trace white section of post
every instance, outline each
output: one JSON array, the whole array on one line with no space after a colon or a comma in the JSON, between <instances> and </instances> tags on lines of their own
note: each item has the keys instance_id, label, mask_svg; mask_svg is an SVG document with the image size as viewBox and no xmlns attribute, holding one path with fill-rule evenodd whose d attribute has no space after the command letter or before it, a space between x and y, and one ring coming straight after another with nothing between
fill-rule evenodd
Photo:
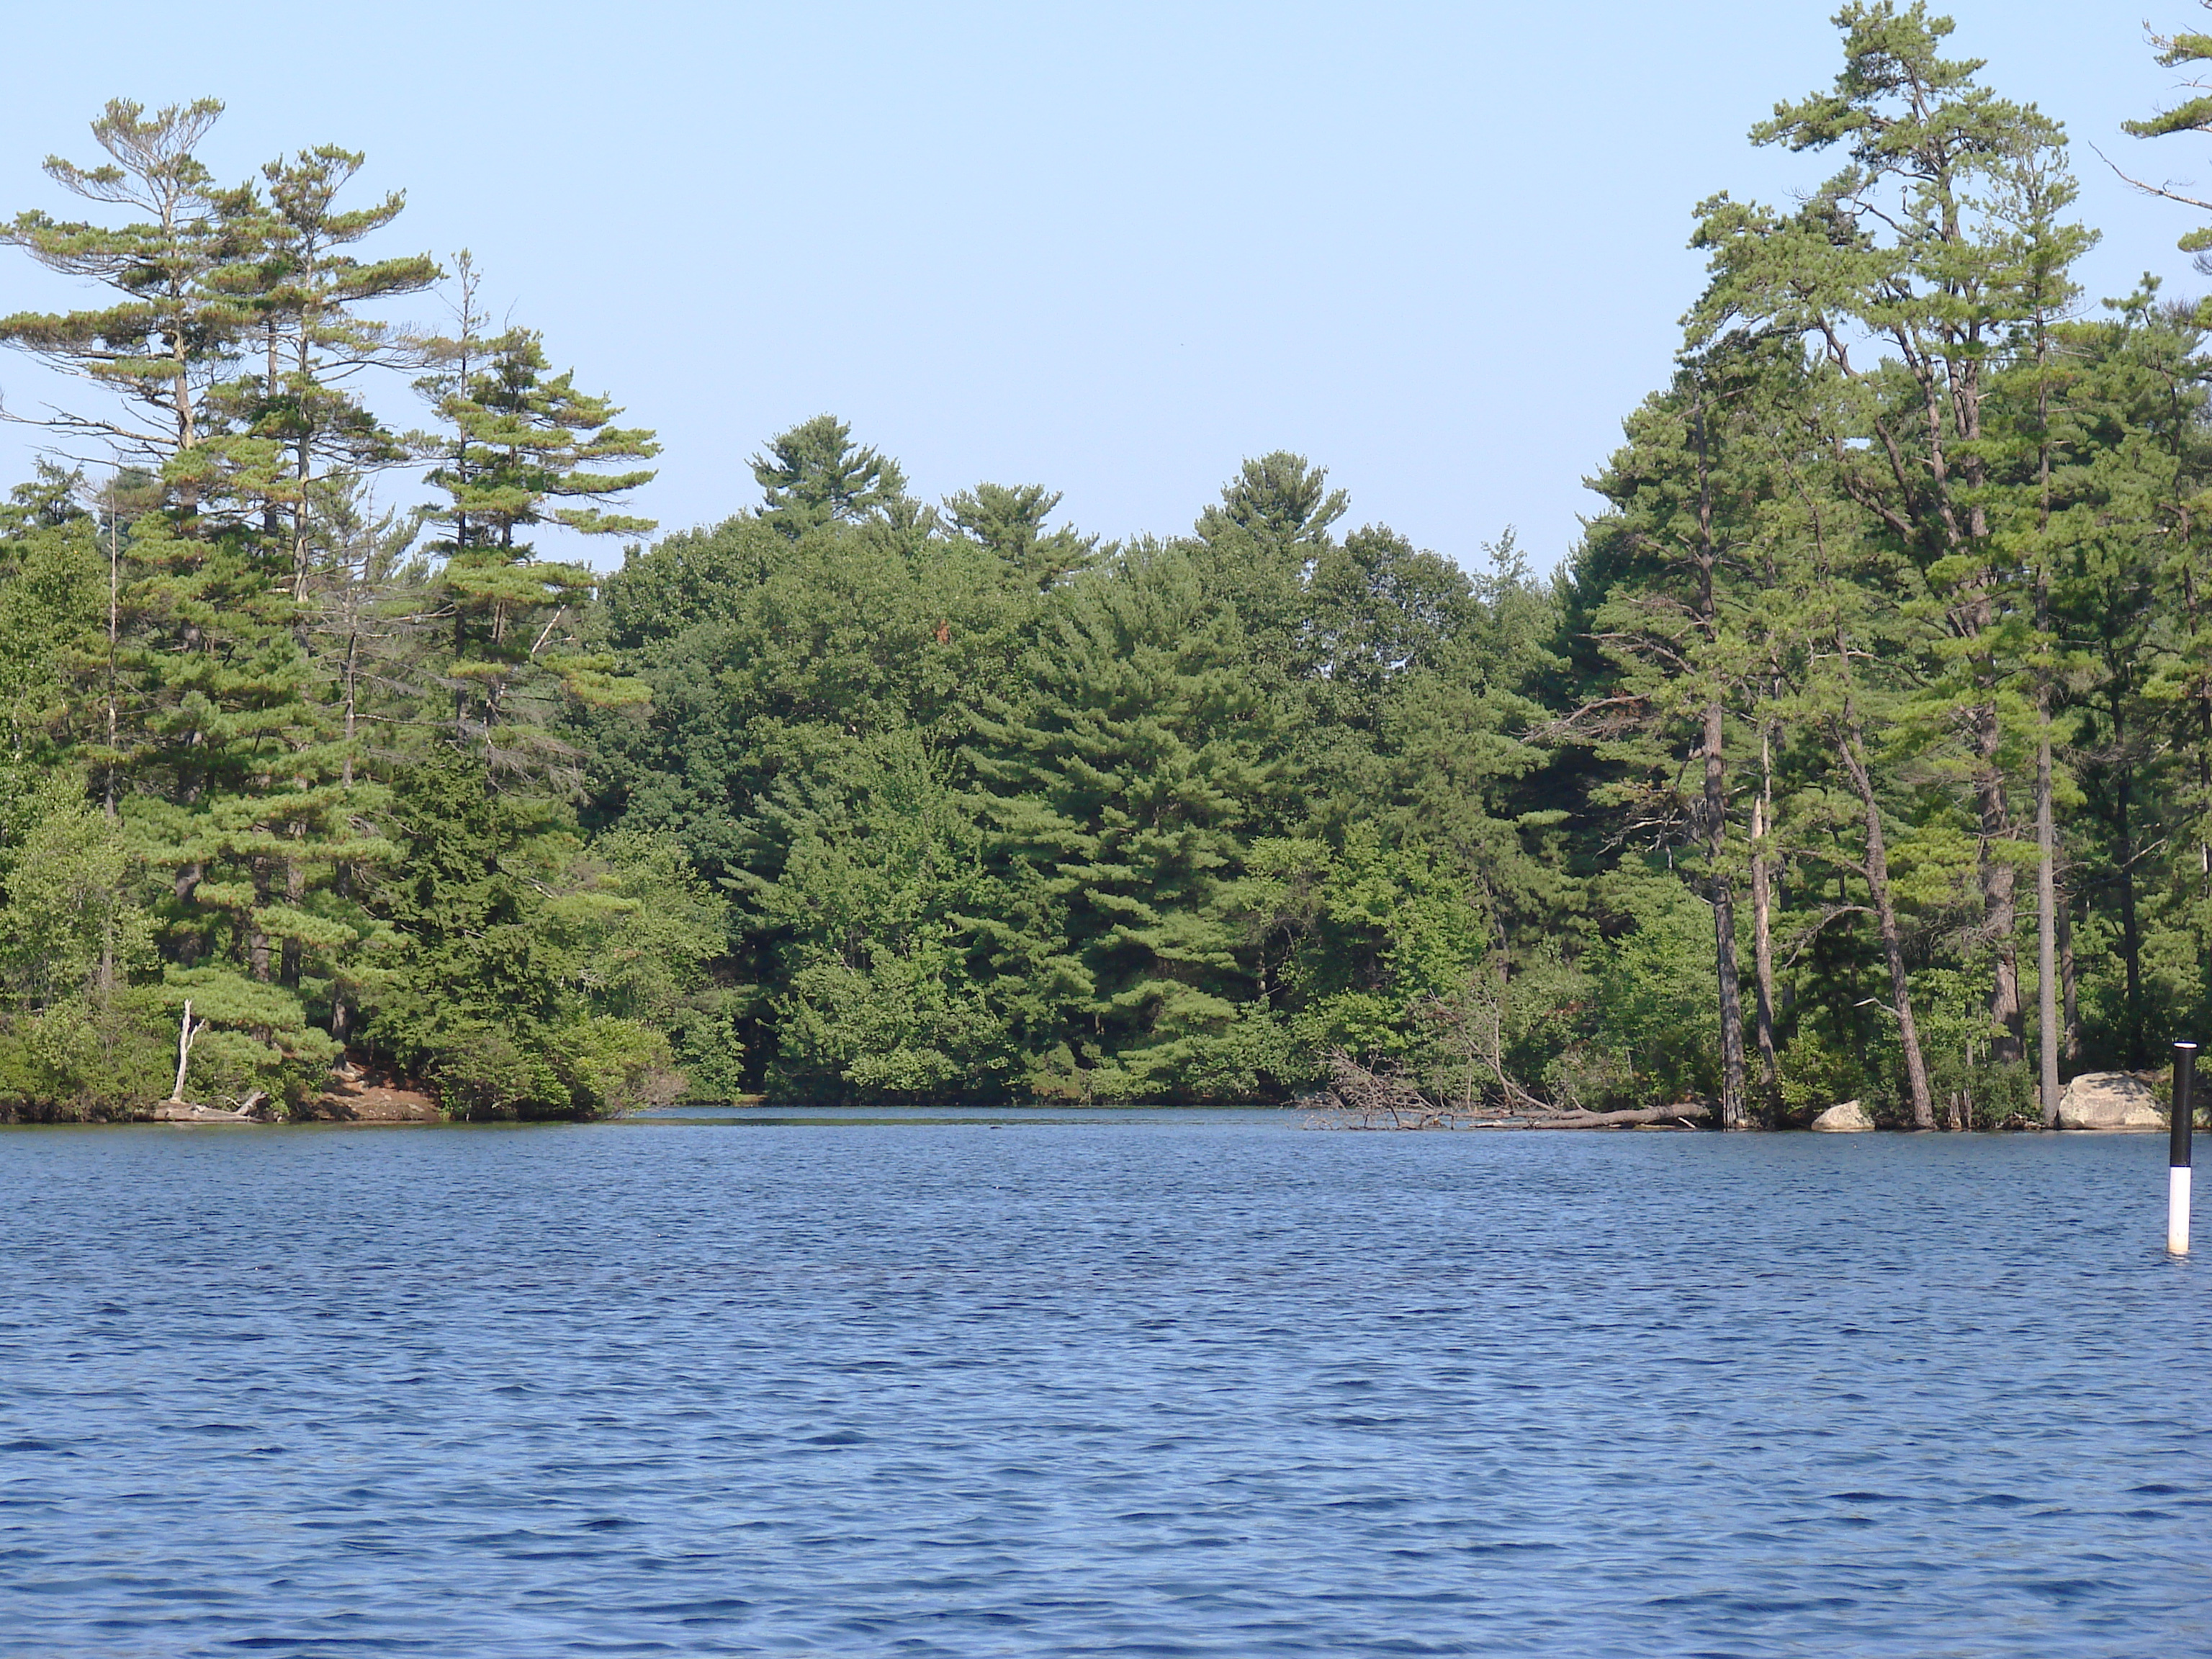
<instances>
[{"instance_id":1,"label":"white section of post","mask_svg":"<svg viewBox=\"0 0 2212 1659\"><path fill-rule=\"evenodd\" d=\"M2173 1043L2172 1095L2170 1116L2167 1251L2178 1258L2189 1255L2192 1149L2194 1066L2198 1045L2189 1041Z\"/></svg>"}]
</instances>

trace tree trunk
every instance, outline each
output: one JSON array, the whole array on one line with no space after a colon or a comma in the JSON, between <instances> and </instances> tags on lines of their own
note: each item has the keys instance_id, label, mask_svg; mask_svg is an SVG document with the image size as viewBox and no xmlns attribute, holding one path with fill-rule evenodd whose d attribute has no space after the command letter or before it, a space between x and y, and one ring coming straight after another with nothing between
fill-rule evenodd
<instances>
[{"instance_id":1,"label":"tree trunk","mask_svg":"<svg viewBox=\"0 0 2212 1659\"><path fill-rule=\"evenodd\" d=\"M204 875L204 866L196 861L179 866L172 880L172 892L179 903L190 902ZM204 945L204 938L197 929L185 928L178 936L175 947L177 962L182 966L190 968L197 965Z\"/></svg>"},{"instance_id":2,"label":"tree trunk","mask_svg":"<svg viewBox=\"0 0 2212 1659\"><path fill-rule=\"evenodd\" d=\"M349 633L345 656L344 683L344 748L342 783L349 793L355 782L355 745L356 734L357 633ZM342 975L333 971L330 1034L343 1051L349 1043L352 1018ZM341 860L333 866L332 890L342 901L351 897L351 862Z\"/></svg>"},{"instance_id":3,"label":"tree trunk","mask_svg":"<svg viewBox=\"0 0 2212 1659\"><path fill-rule=\"evenodd\" d=\"M1984 896L1984 930L1992 946L1995 958L1988 1006L1993 1033L1989 1058L2001 1063L2020 1060L2024 1055L2024 1009L2021 995L2014 934L2017 919L2015 870L2010 860L1992 853L1995 847L2011 839L2012 829L1997 751L2002 732L1994 707L1977 713L1983 773L1977 787L1980 821L1980 882Z\"/></svg>"},{"instance_id":4,"label":"tree trunk","mask_svg":"<svg viewBox=\"0 0 2212 1659\"><path fill-rule=\"evenodd\" d=\"M2136 859L2131 795L2132 775L2122 713L2116 696L2112 710L2115 757L2114 783L2114 815L2118 844L2128 1065L2132 1069L2142 1069L2147 1063L2140 968L2141 941L2134 868Z\"/></svg>"},{"instance_id":5,"label":"tree trunk","mask_svg":"<svg viewBox=\"0 0 2212 1659\"><path fill-rule=\"evenodd\" d=\"M359 634L349 617L343 671L343 749L342 761L342 783L349 791L354 784L357 731ZM349 608L357 602L358 595L349 597Z\"/></svg>"},{"instance_id":6,"label":"tree trunk","mask_svg":"<svg viewBox=\"0 0 2212 1659\"><path fill-rule=\"evenodd\" d=\"M1711 877L1716 938L1716 958L1722 1058L1722 1127L1735 1131L1753 1127L1747 1110L1741 990L1736 955L1735 918L1732 885L1723 866L1725 846L1726 815L1723 706L1717 701L1707 704L1704 722L1704 813Z\"/></svg>"},{"instance_id":7,"label":"tree trunk","mask_svg":"<svg viewBox=\"0 0 2212 1659\"><path fill-rule=\"evenodd\" d=\"M257 981L266 983L270 978L270 939L259 924L258 911L268 900L268 864L266 859L256 858L252 862L254 911L246 921L247 966L250 976Z\"/></svg>"},{"instance_id":8,"label":"tree trunk","mask_svg":"<svg viewBox=\"0 0 2212 1659\"><path fill-rule=\"evenodd\" d=\"M2078 1066L2081 1056L2078 967L2073 944L2069 900L2062 890L2056 912L2056 928L2059 957L2062 1000L2063 1061L2066 1066Z\"/></svg>"},{"instance_id":9,"label":"tree trunk","mask_svg":"<svg viewBox=\"0 0 2212 1659\"><path fill-rule=\"evenodd\" d=\"M1704 763L1702 816L1715 923L1717 984L1721 1043L1723 1127L1731 1131L1753 1127L1747 1109L1741 988L1736 953L1735 895L1725 860L1727 806L1724 751L1725 712L1719 684L1708 690L1701 739ZM1718 641L1719 622L1715 580L1719 548L1714 528L1714 492L1707 446L1709 438L1702 394L1692 414L1698 466L1698 538L1695 558L1700 629L1709 646Z\"/></svg>"},{"instance_id":10,"label":"tree trunk","mask_svg":"<svg viewBox=\"0 0 2212 1659\"><path fill-rule=\"evenodd\" d=\"M1887 966L1906 1067L1911 1106L1915 1128L1928 1130L1935 1127L1932 1097L1912 1008L1901 937L1890 886L1885 840L1878 801L1865 759L1863 732L1851 701L1847 696L1838 747L1864 815L1867 859L1865 872Z\"/></svg>"},{"instance_id":11,"label":"tree trunk","mask_svg":"<svg viewBox=\"0 0 2212 1659\"><path fill-rule=\"evenodd\" d=\"M1765 840L1771 831L1771 726L1762 730L1760 790L1753 805L1751 878L1753 909L1756 1037L1761 1057L1764 1087L1771 1103L1779 1097L1778 1065L1774 1019L1774 979L1771 935L1771 869Z\"/></svg>"},{"instance_id":12,"label":"tree trunk","mask_svg":"<svg viewBox=\"0 0 2212 1659\"><path fill-rule=\"evenodd\" d=\"M118 756L119 725L118 683L119 639L119 538L120 493L112 479L108 492L109 589L106 638L106 749L102 805L104 821L112 827L117 822L118 808L117 766ZM98 992L103 1008L114 990L113 903L110 902L98 972Z\"/></svg>"},{"instance_id":13,"label":"tree trunk","mask_svg":"<svg viewBox=\"0 0 2212 1659\"><path fill-rule=\"evenodd\" d=\"M2203 825L2212 819L2212 697L2199 696L2199 729L2197 750L2198 832L2197 852L2203 900L2212 901L2212 842L2203 839ZM2200 970L2207 984L2212 984L2212 951L2199 935ZM2199 676L2200 687L2212 682L2212 677Z\"/></svg>"},{"instance_id":14,"label":"tree trunk","mask_svg":"<svg viewBox=\"0 0 2212 1659\"><path fill-rule=\"evenodd\" d=\"M2039 1002L2039 1088L2041 1121L2046 1130L2057 1127L2060 1083L2057 942L2057 850L2052 774L2051 671L2046 665L2037 669L2038 744L2034 805L2038 842L2037 896ZM2051 515L2051 443L2049 413L2049 380L2043 372L2049 362L2049 337L2039 314L2037 335L2039 492L2039 536L2047 533ZM2043 653L2051 651L2048 558L2039 555L2034 580L2036 620Z\"/></svg>"},{"instance_id":15,"label":"tree trunk","mask_svg":"<svg viewBox=\"0 0 2212 1659\"><path fill-rule=\"evenodd\" d=\"M454 739L457 745L465 743L466 680L456 672L454 691ZM457 669L465 661L467 635L461 599L456 597L452 647Z\"/></svg>"},{"instance_id":16,"label":"tree trunk","mask_svg":"<svg viewBox=\"0 0 2212 1659\"><path fill-rule=\"evenodd\" d=\"M282 983L295 990L300 984L304 963L302 942L295 937L286 935L281 945L279 975ZM305 897L306 872L302 861L296 856L285 860L284 867L286 903L294 910L302 907ZM305 824L295 823L291 834L295 842L304 838Z\"/></svg>"},{"instance_id":17,"label":"tree trunk","mask_svg":"<svg viewBox=\"0 0 2212 1659\"><path fill-rule=\"evenodd\" d=\"M295 572L295 601L304 602L308 583L307 502L308 485L312 477L313 429L301 429L294 441L295 499L292 506L292 564ZM316 331L310 315L301 316L296 340L296 372L302 388L313 382L312 343Z\"/></svg>"},{"instance_id":18,"label":"tree trunk","mask_svg":"<svg viewBox=\"0 0 2212 1659\"><path fill-rule=\"evenodd\" d=\"M2038 841L2037 891L2038 932L2039 1099L2044 1127L2056 1127L2059 1091L2059 1026L2057 946L2056 836L2052 795L2052 758L2048 687L2039 693L2035 808Z\"/></svg>"},{"instance_id":19,"label":"tree trunk","mask_svg":"<svg viewBox=\"0 0 2212 1659\"><path fill-rule=\"evenodd\" d=\"M2196 778L2197 850L2203 896L2212 900L2212 842L2205 840L2205 825L2212 820L2212 673L2206 672L2196 647L2202 636L2195 574L2190 561L2184 561L2181 575L2187 638L2192 647L2190 654L2197 665L2191 679L2197 729L2194 763ZM2185 505L2179 514L2179 538L2184 548L2190 546L2192 519ZM2212 971L2212 957L2203 956L2204 946L2200 943L2200 968ZM2212 982L2212 972L2208 972L2208 982Z\"/></svg>"}]
</instances>

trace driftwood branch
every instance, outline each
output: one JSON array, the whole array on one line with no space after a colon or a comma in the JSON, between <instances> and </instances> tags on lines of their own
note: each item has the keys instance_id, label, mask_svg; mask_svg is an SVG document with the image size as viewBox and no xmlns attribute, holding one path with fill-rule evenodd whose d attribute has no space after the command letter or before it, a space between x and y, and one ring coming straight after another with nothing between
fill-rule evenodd
<instances>
[{"instance_id":1,"label":"driftwood branch","mask_svg":"<svg viewBox=\"0 0 2212 1659\"><path fill-rule=\"evenodd\" d=\"M1551 1105L1514 1086L1504 1103L1491 1104L1477 1098L1455 1102L1435 1099L1400 1075L1369 1069L1340 1051L1330 1056L1330 1089L1305 1103L1316 1111L1310 1121L1314 1127L1376 1130L1502 1128L1584 1129L1691 1122L1710 1117L1711 1109L1701 1101L1605 1112Z\"/></svg>"}]
</instances>

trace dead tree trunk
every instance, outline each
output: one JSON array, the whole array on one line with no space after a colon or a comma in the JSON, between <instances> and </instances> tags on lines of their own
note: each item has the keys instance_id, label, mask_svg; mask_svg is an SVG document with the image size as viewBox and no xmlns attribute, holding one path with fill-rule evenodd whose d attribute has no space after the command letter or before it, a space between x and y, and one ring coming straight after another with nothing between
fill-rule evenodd
<instances>
[{"instance_id":1,"label":"dead tree trunk","mask_svg":"<svg viewBox=\"0 0 2212 1659\"><path fill-rule=\"evenodd\" d=\"M198 1037L206 1029L207 1020L193 1021L191 1001L188 999L184 1002L179 1032L177 1067L169 1103L182 1105L187 1103L184 1093L191 1049Z\"/></svg>"}]
</instances>

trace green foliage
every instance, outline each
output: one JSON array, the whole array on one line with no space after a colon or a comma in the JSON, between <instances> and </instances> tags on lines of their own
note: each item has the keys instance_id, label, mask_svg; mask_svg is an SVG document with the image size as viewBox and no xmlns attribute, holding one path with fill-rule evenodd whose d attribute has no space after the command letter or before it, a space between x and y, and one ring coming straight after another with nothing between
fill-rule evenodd
<instances>
[{"instance_id":1,"label":"green foliage","mask_svg":"<svg viewBox=\"0 0 2212 1659\"><path fill-rule=\"evenodd\" d=\"M124 832L88 800L82 773L15 760L0 763L0 1111L83 1113L112 1102L118 1085L159 1093L166 1039L153 997L130 983L155 963L151 921L135 898L136 861Z\"/></svg>"},{"instance_id":2,"label":"green foliage","mask_svg":"<svg viewBox=\"0 0 2212 1659\"><path fill-rule=\"evenodd\" d=\"M58 417L64 431L110 446L127 459L161 465L193 448L201 438L198 403L225 368L228 351L252 311L226 277L242 249L233 229L251 203L242 193L223 191L193 151L223 111L220 100L204 99L154 112L126 100L112 100L92 125L92 135L108 159L88 167L49 156L44 170L63 190L83 200L122 206L143 216L121 226L56 218L41 210L21 212L0 235L41 264L70 277L92 279L118 297L110 306L59 313L17 313L0 319L0 340L88 380L123 405L118 412L71 411Z\"/></svg>"},{"instance_id":3,"label":"green foliage","mask_svg":"<svg viewBox=\"0 0 2212 1659\"><path fill-rule=\"evenodd\" d=\"M651 713L593 719L594 820L665 827L738 894L732 988L761 1085L795 1097L1028 1093L1068 1098L1244 1097L1312 1079L1330 1019L1317 1013L1294 1036L1275 975L1290 925L1267 920L1297 877L1247 877L1250 849L1310 821L1301 844L1328 859L1357 826L1363 858L1437 835L1375 880L1412 883L1383 974L1400 981L1389 1053L1427 1052L1416 1005L1451 981L1414 966L1432 928L1414 909L1457 904L1468 927L1493 896L1533 916L1547 886L1522 793L1543 758L1514 733L1534 715L1553 611L1511 554L1483 585L1377 526L1337 543L1328 531L1344 507L1303 459L1277 455L1244 469L1192 540L1095 553L1091 538L1041 530L1051 496L983 485L947 502L948 524L881 489L897 470L833 422L811 422L770 444L762 508L632 557L605 589L604 635L654 693Z\"/></svg>"},{"instance_id":4,"label":"green foliage","mask_svg":"<svg viewBox=\"0 0 2212 1659\"><path fill-rule=\"evenodd\" d=\"M454 740L476 743L504 769L561 769L566 750L549 727L569 700L605 708L641 702L645 689L614 673L611 659L580 645L572 616L590 598L594 579L584 565L538 559L530 533L545 526L590 535L640 535L653 528L651 520L606 511L606 506L652 479L649 469L604 470L606 464L650 459L659 447L649 430L617 428L612 400L577 392L572 372L552 375L539 334L515 328L489 338L481 334L473 262L462 256L457 335L428 339L418 347L433 370L417 383L445 429L414 438L416 451L434 461L425 481L445 498L427 514L446 532L430 550L441 562L433 586L451 627L442 678L451 690Z\"/></svg>"},{"instance_id":5,"label":"green foliage","mask_svg":"<svg viewBox=\"0 0 2212 1659\"><path fill-rule=\"evenodd\" d=\"M82 476L43 463L37 480L15 489L8 506L0 508L0 635L11 647L0 657L0 712L9 746L17 753L51 753L57 744L94 743L104 734L91 701L104 686L106 568L93 516L79 503Z\"/></svg>"},{"instance_id":6,"label":"green foliage","mask_svg":"<svg viewBox=\"0 0 2212 1659\"><path fill-rule=\"evenodd\" d=\"M483 759L445 750L410 766L394 781L389 812L401 854L370 902L393 941L393 962L362 976L366 1044L398 1069L428 1079L448 1109L460 1115L528 1115L617 1112L676 1091L668 1032L712 1024L715 1005L695 988L725 934L721 903L692 874L670 843L630 830L583 842L557 805L499 793Z\"/></svg>"},{"instance_id":7,"label":"green foliage","mask_svg":"<svg viewBox=\"0 0 2212 1659\"><path fill-rule=\"evenodd\" d=\"M853 445L848 425L824 413L770 440L765 454L752 457L751 469L764 494L763 517L782 535L794 538L829 524L863 522L892 510L905 501L905 477L896 464L873 449Z\"/></svg>"},{"instance_id":8,"label":"green foliage","mask_svg":"<svg viewBox=\"0 0 2212 1659\"><path fill-rule=\"evenodd\" d=\"M860 1095L927 1097L968 1092L1005 1093L1019 1081L1020 1054L1010 1013L994 997L986 921L1010 912L1009 895L985 867L986 836L970 801L962 797L913 732L871 738L804 781L788 781L769 811L787 846L778 877L758 886L754 912L777 939L779 992L770 1000L779 1043L767 1077L773 1092L819 1097Z\"/></svg>"},{"instance_id":9,"label":"green foliage","mask_svg":"<svg viewBox=\"0 0 2212 1659\"><path fill-rule=\"evenodd\" d=\"M946 500L945 516L954 526L1005 564L1008 580L1043 592L1087 564L1098 552L1098 540L1064 526L1048 533L1042 527L1062 496L1036 484L1012 488L986 483Z\"/></svg>"},{"instance_id":10,"label":"green foliage","mask_svg":"<svg viewBox=\"0 0 2212 1659\"><path fill-rule=\"evenodd\" d=\"M1455 861L1423 845L1385 848L1376 825L1357 825L1340 851L1308 840L1261 840L1253 848L1244 898L1273 949L1269 991L1295 1048L1299 1081L1321 1077L1328 1055L1338 1050L1371 1067L1395 1062L1424 1072L1440 1063L1436 1012L1461 994L1489 948L1490 921Z\"/></svg>"},{"instance_id":11,"label":"green foliage","mask_svg":"<svg viewBox=\"0 0 2212 1659\"><path fill-rule=\"evenodd\" d=\"M1712 1097L1718 1090L1713 922L1710 909L1661 866L1626 860L1605 884L1607 902L1621 930L1597 950L1592 968L1595 1023L1603 1045L1620 1054L1630 1080L1626 1092L1636 1098L1670 1100Z\"/></svg>"},{"instance_id":12,"label":"green foliage","mask_svg":"<svg viewBox=\"0 0 2212 1659\"><path fill-rule=\"evenodd\" d=\"M988 704L977 728L990 754L982 763L1009 881L1033 876L1061 930L1045 969L1073 1033L1065 1040L1088 1098L1148 1098L1182 1093L1241 1092L1253 1085L1218 1048L1256 988L1240 955L1234 896L1250 832L1266 823L1281 792L1280 769L1267 760L1275 715L1244 671L1234 617L1210 604L1194 562L1181 551L1141 547L1124 555L1109 577L1075 587L1050 616L1027 665L1030 686L1022 702Z\"/></svg>"},{"instance_id":13,"label":"green foliage","mask_svg":"<svg viewBox=\"0 0 2212 1659\"><path fill-rule=\"evenodd\" d=\"M52 424L116 460L102 477L45 466L0 516L0 1097L15 1112L129 1111L169 1088L181 1030L188 1096L303 1108L347 1062L423 1083L457 1115L587 1115L670 1097L1247 1101L1312 1087L1339 1053L1449 1098L1611 1108L1715 1095L1729 1122L1792 1121L1856 1096L1891 1122L2016 1124L2034 1115L2027 1038L2051 1032L2071 1067L2148 1064L2163 1035L2212 1014L2212 604L2201 577L2212 504L2205 317L2143 291L2084 317L2069 273L2087 246L2057 124L1989 88L1923 4L1857 0L1840 11L1841 73L1752 135L1832 167L1783 210L1713 196L1697 212L1710 273L1675 362L1592 483L1606 502L1557 580L1538 579L1508 532L1469 566L1355 520L1322 466L1284 450L1248 459L1182 536L1115 544L1057 520L1054 490L985 483L926 505L893 459L825 414L770 437L750 462L759 495L721 523L632 547L603 579L572 538L649 533L626 507L658 445L492 308L464 254L447 333L404 331L380 309L441 279L426 256L379 252L403 198L349 199L363 157L331 144L294 152L228 188L194 155L221 106L110 105L93 127L99 165L47 164L88 217L20 213L0 239L100 291L83 310L0 318L0 341L77 375L88 397ZM426 433L387 428L373 377L402 373L429 403ZM375 502L371 479L410 462L433 501L420 516ZM2208 131L2199 99L2133 130ZM2168 62L2203 61L2200 37L2173 36Z\"/></svg>"}]
</instances>

